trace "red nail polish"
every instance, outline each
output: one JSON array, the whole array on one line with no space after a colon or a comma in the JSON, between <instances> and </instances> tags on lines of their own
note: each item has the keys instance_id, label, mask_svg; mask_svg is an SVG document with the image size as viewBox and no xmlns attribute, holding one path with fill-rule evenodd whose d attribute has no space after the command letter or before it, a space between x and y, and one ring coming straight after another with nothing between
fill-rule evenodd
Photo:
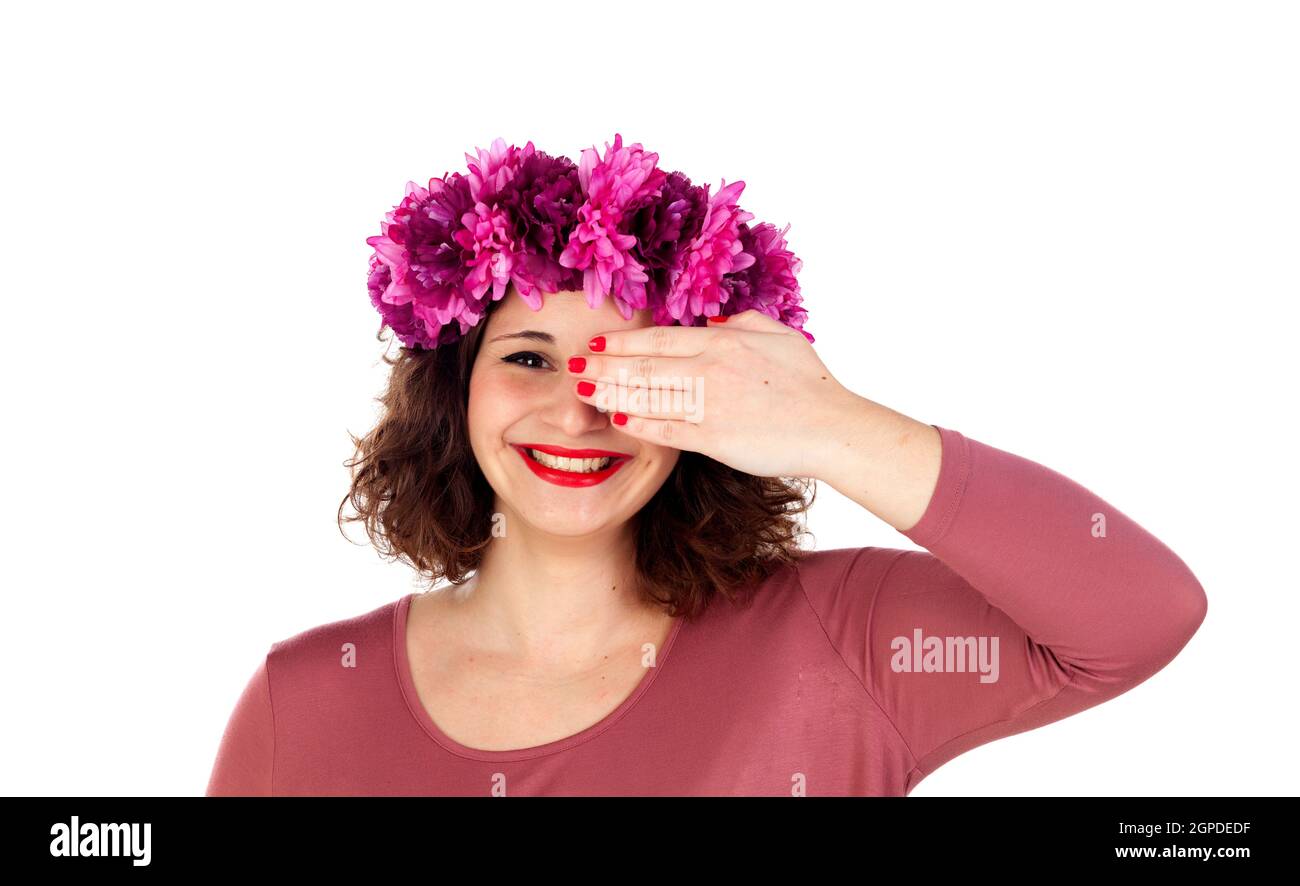
<instances>
[{"instance_id":1,"label":"red nail polish","mask_svg":"<svg viewBox=\"0 0 1300 886\"><path fill-rule=\"evenodd\" d=\"M604 335L595 337L589 341L589 349L593 351L603 351L605 347L606 341Z\"/></svg>"},{"instance_id":2,"label":"red nail polish","mask_svg":"<svg viewBox=\"0 0 1300 886\"><path fill-rule=\"evenodd\" d=\"M579 382L577 386L578 393L583 396L589 396L593 395L595 391L595 386L593 382L583 380Z\"/></svg>"},{"instance_id":3,"label":"red nail polish","mask_svg":"<svg viewBox=\"0 0 1300 886\"><path fill-rule=\"evenodd\" d=\"M623 426L627 424L628 416L620 412L616 412L613 416L613 421L616 425Z\"/></svg>"},{"instance_id":4,"label":"red nail polish","mask_svg":"<svg viewBox=\"0 0 1300 886\"><path fill-rule=\"evenodd\" d=\"M570 372L577 373L581 372L585 369L586 361L584 357L578 356L574 356L569 359L568 364L568 368Z\"/></svg>"},{"instance_id":5,"label":"red nail polish","mask_svg":"<svg viewBox=\"0 0 1300 886\"><path fill-rule=\"evenodd\" d=\"M715 316L708 317L708 321L721 323L727 321L727 317L723 315L719 315Z\"/></svg>"}]
</instances>

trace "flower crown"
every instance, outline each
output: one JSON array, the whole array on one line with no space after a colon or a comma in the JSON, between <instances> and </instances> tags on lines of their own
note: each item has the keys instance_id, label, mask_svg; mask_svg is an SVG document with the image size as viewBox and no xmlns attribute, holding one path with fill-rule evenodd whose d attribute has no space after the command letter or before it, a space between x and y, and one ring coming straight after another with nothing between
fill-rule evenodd
<instances>
[{"instance_id":1,"label":"flower crown","mask_svg":"<svg viewBox=\"0 0 1300 886\"><path fill-rule=\"evenodd\" d=\"M656 167L658 156L635 144L625 147L618 133L601 158L594 146L582 152L580 164L536 150L531 140L521 149L497 137L489 150L466 156L469 174L447 173L422 187L408 181L405 198L384 217L381 234L365 240L373 249L367 283L372 303L406 348L431 349L455 341L483 319L491 302L503 298L510 282L533 311L541 309L543 293L580 289L593 309L610 296L625 320L636 310L650 308L656 325L704 325L709 317L755 309L815 339L802 329L806 316L796 276L803 263L786 248L785 232L765 222L750 228L753 215L736 205L745 182L723 183L714 196L678 171L666 173Z\"/></svg>"}]
</instances>

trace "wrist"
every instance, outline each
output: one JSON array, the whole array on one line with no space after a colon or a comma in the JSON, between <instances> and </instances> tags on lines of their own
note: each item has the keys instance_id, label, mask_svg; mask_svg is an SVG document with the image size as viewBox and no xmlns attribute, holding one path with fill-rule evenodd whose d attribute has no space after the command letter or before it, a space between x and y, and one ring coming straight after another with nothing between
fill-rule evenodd
<instances>
[{"instance_id":1,"label":"wrist","mask_svg":"<svg viewBox=\"0 0 1300 886\"><path fill-rule=\"evenodd\" d=\"M828 431L816 450L814 477L867 509L900 531L905 532L920 521L928 506L937 482L942 450L942 440L937 428L846 390L832 405L839 417L827 422Z\"/></svg>"},{"instance_id":2,"label":"wrist","mask_svg":"<svg viewBox=\"0 0 1300 886\"><path fill-rule=\"evenodd\" d=\"M815 438L810 448L816 454L812 460L815 478L836 488L850 482L850 473L856 473L855 466L865 458L875 458L888 447L887 439L901 428L897 420L903 416L874 401L841 387L838 393L826 401L826 416L819 424Z\"/></svg>"}]
</instances>

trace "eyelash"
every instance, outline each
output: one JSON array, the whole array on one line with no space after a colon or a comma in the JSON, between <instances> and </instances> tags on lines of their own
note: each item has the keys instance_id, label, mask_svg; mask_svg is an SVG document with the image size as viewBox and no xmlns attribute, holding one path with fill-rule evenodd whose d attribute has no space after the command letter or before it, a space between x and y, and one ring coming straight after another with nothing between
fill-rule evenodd
<instances>
[{"instance_id":1,"label":"eyelash","mask_svg":"<svg viewBox=\"0 0 1300 886\"><path fill-rule=\"evenodd\" d=\"M506 357L502 358L502 362L511 363L516 363L520 365L525 365L517 360L518 357L535 357L545 363L545 358L534 352L529 351L527 352L517 352ZM537 367L525 366L525 368L543 368Z\"/></svg>"}]
</instances>

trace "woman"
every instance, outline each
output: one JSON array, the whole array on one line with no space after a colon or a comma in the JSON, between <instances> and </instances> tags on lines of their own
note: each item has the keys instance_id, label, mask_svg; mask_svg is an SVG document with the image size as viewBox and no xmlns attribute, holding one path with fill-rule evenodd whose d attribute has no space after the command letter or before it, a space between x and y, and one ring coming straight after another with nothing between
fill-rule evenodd
<instances>
[{"instance_id":1,"label":"woman","mask_svg":"<svg viewBox=\"0 0 1300 886\"><path fill-rule=\"evenodd\" d=\"M372 244L371 300L402 341L378 426L359 443L351 499L378 547L451 584L274 643L242 693L223 738L207 794L704 795L905 795L940 765L972 747L1060 719L1126 692L1165 666L1203 622L1207 597L1184 562L1135 522L1068 478L1034 462L884 407L841 386L813 351L793 274L800 267L771 226L748 227L736 183L713 195L655 167L656 156L616 140L603 156L584 151L581 165L498 141L460 174L409 191ZM807 487L821 479L926 550L868 547L807 552L796 545Z\"/></svg>"}]
</instances>

